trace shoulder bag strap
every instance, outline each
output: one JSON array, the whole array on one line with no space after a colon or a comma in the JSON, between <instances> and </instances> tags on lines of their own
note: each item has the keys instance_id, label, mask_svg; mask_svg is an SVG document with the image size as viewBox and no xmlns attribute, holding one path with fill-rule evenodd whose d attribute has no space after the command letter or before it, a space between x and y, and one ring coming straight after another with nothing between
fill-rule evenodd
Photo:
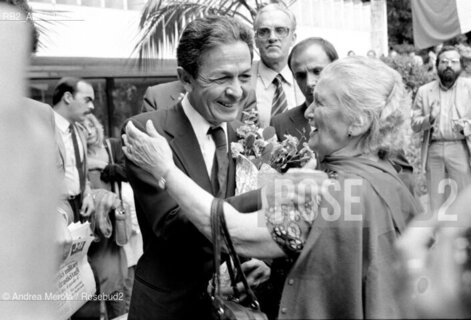
<instances>
[{"instance_id":1,"label":"shoulder bag strap","mask_svg":"<svg viewBox=\"0 0 471 320\"><path fill-rule=\"evenodd\" d=\"M259 310L259 304L256 297L254 293L248 284L246 277L242 270L240 261L239 257L236 252L229 232L226 224L223 205L224 205L224 200L215 198L212 202L217 201L217 213L223 234L224 239L228 250L229 256L233 262L236 270L244 286L245 290L251 301L250 305L254 310ZM231 280L233 288L236 287L236 282L234 277L231 277ZM232 268L231 263L228 263L228 268ZM233 270L230 274L234 274ZM237 291L234 292L237 294Z\"/></svg>"},{"instance_id":2,"label":"shoulder bag strap","mask_svg":"<svg viewBox=\"0 0 471 320\"><path fill-rule=\"evenodd\" d=\"M105 140L106 144L106 149L107 149L110 160L110 163L113 164L115 163L114 160L113 154L110 141L111 140L107 139ZM114 182L114 187L115 191L118 195L121 202L122 204L122 199L121 184L117 182Z\"/></svg>"},{"instance_id":3,"label":"shoulder bag strap","mask_svg":"<svg viewBox=\"0 0 471 320\"><path fill-rule=\"evenodd\" d=\"M217 213L217 202L215 197L212 202L211 206L210 219L212 236L213 250L213 254L214 258L213 260L214 266L214 270L213 283L211 297L220 296L220 272L219 268L221 255L221 235L219 221Z\"/></svg>"}]
</instances>

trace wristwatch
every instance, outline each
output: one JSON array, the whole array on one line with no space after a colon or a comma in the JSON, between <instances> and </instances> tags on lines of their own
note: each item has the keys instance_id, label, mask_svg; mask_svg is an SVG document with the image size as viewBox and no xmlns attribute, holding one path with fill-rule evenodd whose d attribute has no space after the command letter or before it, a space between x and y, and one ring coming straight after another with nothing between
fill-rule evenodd
<instances>
[{"instance_id":1,"label":"wristwatch","mask_svg":"<svg viewBox=\"0 0 471 320\"><path fill-rule=\"evenodd\" d=\"M158 181L158 185L162 190L166 190L167 188L167 182L165 178L161 177Z\"/></svg>"}]
</instances>

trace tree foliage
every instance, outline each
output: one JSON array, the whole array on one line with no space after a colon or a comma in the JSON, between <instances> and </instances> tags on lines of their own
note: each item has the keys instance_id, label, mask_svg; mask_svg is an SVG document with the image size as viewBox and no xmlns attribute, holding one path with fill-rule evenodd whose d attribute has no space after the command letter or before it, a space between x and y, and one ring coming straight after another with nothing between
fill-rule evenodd
<instances>
[{"instance_id":1,"label":"tree foliage","mask_svg":"<svg viewBox=\"0 0 471 320\"><path fill-rule=\"evenodd\" d=\"M387 0L387 10L388 30L389 44L391 48L395 45L406 44L413 44L412 16L410 1L412 0Z\"/></svg>"},{"instance_id":2,"label":"tree foliage","mask_svg":"<svg viewBox=\"0 0 471 320\"><path fill-rule=\"evenodd\" d=\"M171 45L175 45L178 41L181 32L187 23L195 18L211 14L221 15L226 16L237 17L252 25L257 9L268 1L258 0L148 0L144 7L139 26L140 32L134 51L138 53L139 60L144 64L146 59L158 57L161 52L165 42ZM282 3L289 6L297 0L271 0L270 3Z\"/></svg>"}]
</instances>

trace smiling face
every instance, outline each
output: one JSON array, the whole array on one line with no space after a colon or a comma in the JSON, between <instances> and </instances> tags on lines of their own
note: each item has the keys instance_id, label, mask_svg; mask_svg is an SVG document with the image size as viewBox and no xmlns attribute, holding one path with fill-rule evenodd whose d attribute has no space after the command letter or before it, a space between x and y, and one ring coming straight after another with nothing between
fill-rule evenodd
<instances>
[{"instance_id":1,"label":"smiling face","mask_svg":"<svg viewBox=\"0 0 471 320\"><path fill-rule=\"evenodd\" d=\"M259 50L261 59L269 68L273 65L278 64L284 61L286 64L290 49L294 44L296 37L290 17L284 12L280 10L273 9L273 10L266 11L261 13L256 22L255 31L256 31L255 42L256 46ZM288 35L282 39L276 35L275 29L280 27L289 29ZM257 30L264 29L270 29L270 33L267 39L257 36Z\"/></svg>"},{"instance_id":2,"label":"smiling face","mask_svg":"<svg viewBox=\"0 0 471 320\"><path fill-rule=\"evenodd\" d=\"M317 44L311 44L310 46L296 53L291 57L290 66L294 77L306 100L306 104L309 105L313 102L313 92L319 78L320 74L324 67L331 63L329 58L322 47Z\"/></svg>"},{"instance_id":3,"label":"smiling face","mask_svg":"<svg viewBox=\"0 0 471 320\"><path fill-rule=\"evenodd\" d=\"M346 147L350 141L348 133L349 133L351 121L347 117L336 95L336 90L341 90L340 86L330 80L319 82L316 88L314 98L314 103L310 105L306 111L306 116L313 128L309 142L309 146L318 153L320 159Z\"/></svg>"},{"instance_id":4,"label":"smiling face","mask_svg":"<svg viewBox=\"0 0 471 320\"><path fill-rule=\"evenodd\" d=\"M250 89L251 79L251 58L250 51L246 43L240 41L228 44L220 44L205 52L201 58L198 75L195 79L184 70L179 70L180 76L183 80L188 93L188 97L191 104L207 121L213 125L218 125L223 122L229 122L235 120L240 110L245 104Z\"/></svg>"}]
</instances>

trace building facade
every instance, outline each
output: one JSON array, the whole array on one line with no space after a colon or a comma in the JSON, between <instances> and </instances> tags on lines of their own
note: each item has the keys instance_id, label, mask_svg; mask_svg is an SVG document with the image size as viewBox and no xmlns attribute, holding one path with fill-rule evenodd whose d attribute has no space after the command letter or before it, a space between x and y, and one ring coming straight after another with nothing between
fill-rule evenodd
<instances>
[{"instance_id":1,"label":"building facade","mask_svg":"<svg viewBox=\"0 0 471 320\"><path fill-rule=\"evenodd\" d=\"M158 59L149 61L145 69L138 68L135 50L142 8L147 0L30 0L29 3L33 9L35 22L44 30L40 39L41 45L33 58L29 76L31 80L31 93L32 97L50 104L53 88L58 79L64 76L80 76L90 81L94 87L96 95L95 113L105 126L106 134L117 137L123 120L139 112L142 102L142 97L146 88L151 85L176 79L175 47L166 42ZM388 52L387 35L386 0L298 0L290 7L298 19L297 42L312 36L320 36L333 43L341 56L346 56L348 51L353 50L356 54L365 55L368 50L373 49L379 56Z\"/></svg>"}]
</instances>

